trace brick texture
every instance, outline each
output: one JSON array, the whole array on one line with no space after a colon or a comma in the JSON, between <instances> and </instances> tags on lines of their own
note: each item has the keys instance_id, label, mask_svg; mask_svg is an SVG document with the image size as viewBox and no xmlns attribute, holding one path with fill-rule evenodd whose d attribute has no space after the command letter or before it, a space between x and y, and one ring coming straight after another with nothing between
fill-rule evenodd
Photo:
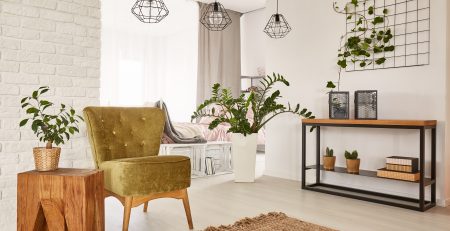
<instances>
[{"instance_id":1,"label":"brick texture","mask_svg":"<svg viewBox=\"0 0 450 231\"><path fill-rule=\"evenodd\" d=\"M30 128L19 128L18 123L25 114L20 107L20 99L41 86L50 86L51 90L46 96L49 100L58 104L63 103L73 106L80 114L84 107L99 104L100 65L100 34L101 30L100 9L100 0L9 0L0 2L0 218L0 230L16 230L16 199L17 173L30 170L34 168L32 148L40 145ZM84 123L79 134L74 136L69 142L62 146L62 153L59 167L94 168Z\"/></svg>"}]
</instances>

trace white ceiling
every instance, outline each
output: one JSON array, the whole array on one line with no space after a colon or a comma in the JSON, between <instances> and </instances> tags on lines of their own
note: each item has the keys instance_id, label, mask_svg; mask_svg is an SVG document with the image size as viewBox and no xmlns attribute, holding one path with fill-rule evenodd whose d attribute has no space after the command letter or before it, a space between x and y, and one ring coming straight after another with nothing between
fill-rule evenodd
<instances>
[{"instance_id":1,"label":"white ceiling","mask_svg":"<svg viewBox=\"0 0 450 231\"><path fill-rule=\"evenodd\" d=\"M223 4L226 9L228 9L239 12L244 13L263 8L265 7L266 0L217 0L222 4ZM201 2L210 3L214 1L215 0L197 0Z\"/></svg>"}]
</instances>

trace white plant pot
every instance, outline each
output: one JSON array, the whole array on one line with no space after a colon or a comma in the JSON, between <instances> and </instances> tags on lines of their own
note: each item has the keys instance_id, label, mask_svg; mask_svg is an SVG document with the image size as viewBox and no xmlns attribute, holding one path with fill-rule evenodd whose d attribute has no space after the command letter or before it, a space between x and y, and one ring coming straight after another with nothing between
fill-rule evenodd
<instances>
[{"instance_id":1,"label":"white plant pot","mask_svg":"<svg viewBox=\"0 0 450 231\"><path fill-rule=\"evenodd\" d=\"M253 134L245 136L242 134L236 133L232 133L232 151L233 165L235 178L235 182L240 182L247 183L254 182L255 178L255 172L257 144L257 134Z\"/></svg>"}]
</instances>

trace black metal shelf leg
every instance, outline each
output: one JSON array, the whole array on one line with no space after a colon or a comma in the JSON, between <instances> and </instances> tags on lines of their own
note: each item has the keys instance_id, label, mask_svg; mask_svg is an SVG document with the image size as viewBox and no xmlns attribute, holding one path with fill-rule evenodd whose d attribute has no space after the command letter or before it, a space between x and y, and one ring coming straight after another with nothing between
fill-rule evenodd
<instances>
[{"instance_id":1,"label":"black metal shelf leg","mask_svg":"<svg viewBox=\"0 0 450 231\"><path fill-rule=\"evenodd\" d=\"M306 187L306 125L302 125L302 189L305 189Z\"/></svg>"},{"instance_id":2,"label":"black metal shelf leg","mask_svg":"<svg viewBox=\"0 0 450 231\"><path fill-rule=\"evenodd\" d=\"M420 157L419 161L420 175L420 179L419 188L420 186L419 193L419 206L421 211L424 211L425 207L425 187L424 183L425 173L425 128L421 128L420 131Z\"/></svg>"},{"instance_id":3,"label":"black metal shelf leg","mask_svg":"<svg viewBox=\"0 0 450 231\"><path fill-rule=\"evenodd\" d=\"M320 164L320 126L317 126L316 129L316 184L320 183L320 169L321 171Z\"/></svg>"},{"instance_id":4,"label":"black metal shelf leg","mask_svg":"<svg viewBox=\"0 0 450 231\"><path fill-rule=\"evenodd\" d=\"M436 203L436 159L436 128L433 128L431 131L431 179L433 182L431 185L431 203Z\"/></svg>"}]
</instances>

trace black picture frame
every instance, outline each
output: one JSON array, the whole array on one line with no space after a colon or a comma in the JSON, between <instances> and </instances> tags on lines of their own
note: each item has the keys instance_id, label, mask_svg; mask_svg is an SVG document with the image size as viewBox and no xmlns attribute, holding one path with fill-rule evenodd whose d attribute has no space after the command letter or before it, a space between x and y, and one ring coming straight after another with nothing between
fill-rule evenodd
<instances>
[{"instance_id":1,"label":"black picture frame","mask_svg":"<svg viewBox=\"0 0 450 231\"><path fill-rule=\"evenodd\" d=\"M349 99L350 95L348 91L332 91L330 92L329 93L329 118L332 119L349 119L350 104Z\"/></svg>"},{"instance_id":2,"label":"black picture frame","mask_svg":"<svg viewBox=\"0 0 450 231\"><path fill-rule=\"evenodd\" d=\"M360 120L377 120L378 118L378 91L376 90L359 90L354 92L355 104L355 119Z\"/></svg>"}]
</instances>

